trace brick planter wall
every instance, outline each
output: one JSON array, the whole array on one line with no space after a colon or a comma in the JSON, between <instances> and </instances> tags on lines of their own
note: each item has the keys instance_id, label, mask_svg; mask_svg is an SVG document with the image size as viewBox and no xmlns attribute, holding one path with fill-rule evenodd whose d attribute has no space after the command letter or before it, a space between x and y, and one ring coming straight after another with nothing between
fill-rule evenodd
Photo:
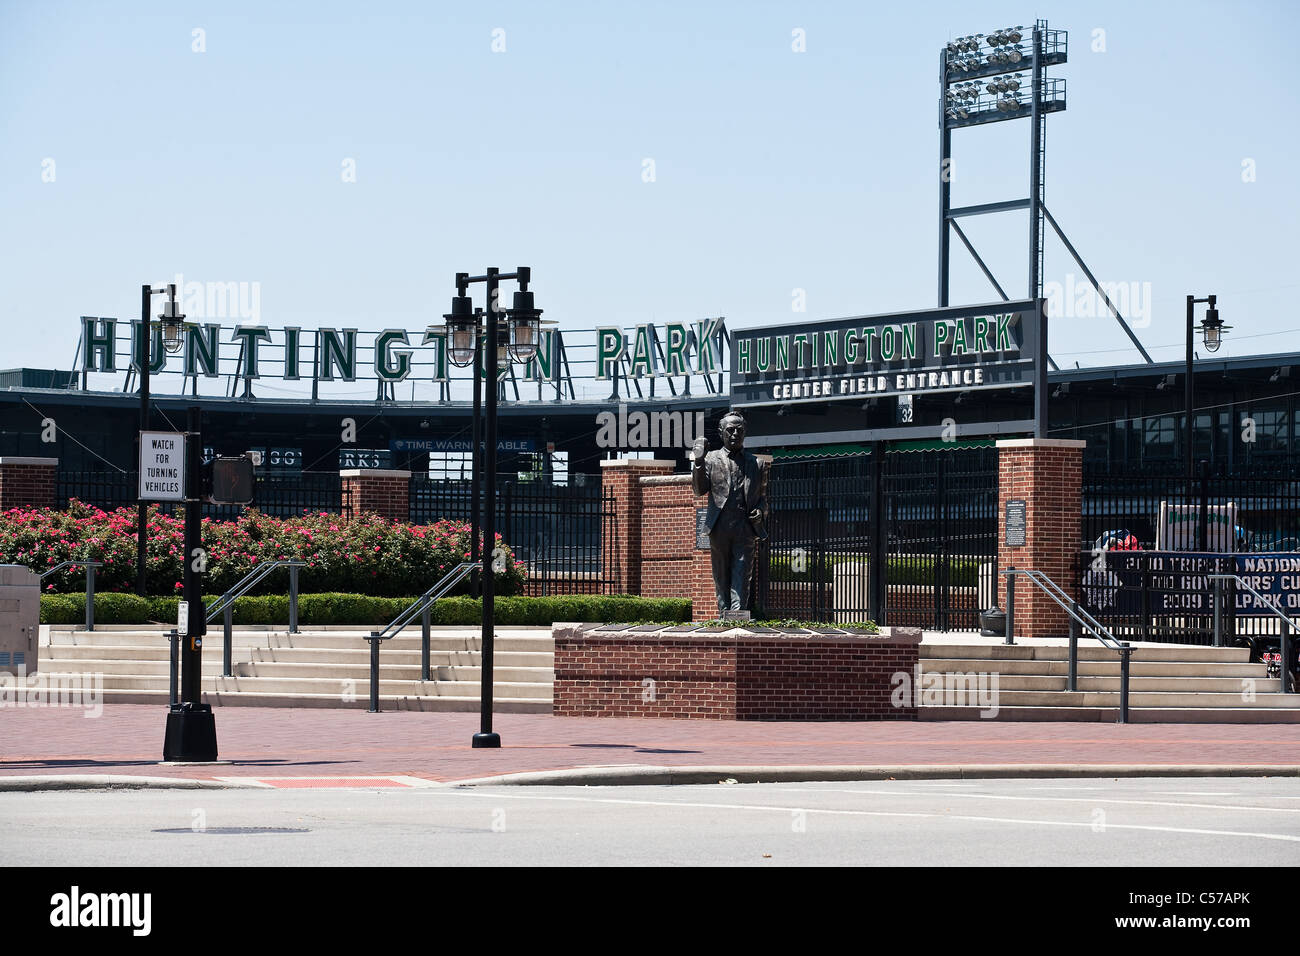
<instances>
[{"instance_id":1,"label":"brick planter wall","mask_svg":"<svg viewBox=\"0 0 1300 956\"><path fill-rule=\"evenodd\" d=\"M644 717L753 720L835 720L916 719L915 699L906 707L891 706L892 676L897 673L913 674L918 661L919 629L895 628L879 636L755 633L740 629L710 632L632 631L606 632L578 624L555 624L553 630L555 645L554 715L561 716Z\"/></svg>"},{"instance_id":2,"label":"brick planter wall","mask_svg":"<svg viewBox=\"0 0 1300 956\"><path fill-rule=\"evenodd\" d=\"M15 508L47 508L55 506L55 481L58 458L0 457L0 511ZM60 502L59 506L66 506L66 502Z\"/></svg>"},{"instance_id":3,"label":"brick planter wall","mask_svg":"<svg viewBox=\"0 0 1300 956\"><path fill-rule=\"evenodd\" d=\"M999 607L1005 603L1006 578L999 575L1010 566L1041 571L1073 598L1077 598L1075 564L1081 536L1081 494L1083 441L1050 439L999 440L998 571L997 590ZM1065 611L1039 588L1021 576L1015 583L1014 637L1064 636L1069 632L1069 618ZM1013 498L1026 501L1026 544L1022 547L1009 547L1006 543L1006 503Z\"/></svg>"},{"instance_id":4,"label":"brick planter wall","mask_svg":"<svg viewBox=\"0 0 1300 956\"><path fill-rule=\"evenodd\" d=\"M410 520L409 492L411 472L406 470L370 469L340 470L343 516L349 518L365 513L377 513L391 520L405 522Z\"/></svg>"}]
</instances>

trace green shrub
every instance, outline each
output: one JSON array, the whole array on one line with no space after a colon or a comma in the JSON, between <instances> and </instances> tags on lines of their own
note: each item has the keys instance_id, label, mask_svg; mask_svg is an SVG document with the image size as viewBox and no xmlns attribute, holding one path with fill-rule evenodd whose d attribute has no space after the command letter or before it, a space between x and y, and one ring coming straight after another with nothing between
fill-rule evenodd
<instances>
[{"instance_id":1,"label":"green shrub","mask_svg":"<svg viewBox=\"0 0 1300 956\"><path fill-rule=\"evenodd\" d=\"M792 569L791 555L782 553L771 556L768 571L768 580L775 583L788 582L814 582L829 583L833 581L833 569L837 564L861 563L863 575L869 572L870 559L864 555L826 555L820 563L810 556L803 571L797 572ZM889 585L934 585L935 562L932 556L891 555L887 561L887 580ZM952 586L973 587L977 585L980 558L968 556L953 556L948 559L949 581Z\"/></svg>"},{"instance_id":2,"label":"green shrub","mask_svg":"<svg viewBox=\"0 0 1300 956\"><path fill-rule=\"evenodd\" d=\"M498 597L495 602L495 623L507 626L548 625L557 621L625 623L645 620L689 621L692 603L687 599L654 599L623 595L577 595L549 597ZM299 599L299 623L303 626L340 625L370 627L386 625L410 605L414 598L337 593L300 594ZM97 624L176 623L179 598L167 596L143 598L131 594L97 593L95 597L95 620ZM232 606L232 622L236 625L288 625L289 599L282 594L237 598ZM442 626L474 626L481 622L481 602L465 596L450 596L436 601L431 608L431 624ZM84 622L84 598L76 595L47 594L41 597L41 624L79 624ZM219 629L222 622L220 614L209 627ZM208 605L216 598L210 594L203 599Z\"/></svg>"}]
</instances>

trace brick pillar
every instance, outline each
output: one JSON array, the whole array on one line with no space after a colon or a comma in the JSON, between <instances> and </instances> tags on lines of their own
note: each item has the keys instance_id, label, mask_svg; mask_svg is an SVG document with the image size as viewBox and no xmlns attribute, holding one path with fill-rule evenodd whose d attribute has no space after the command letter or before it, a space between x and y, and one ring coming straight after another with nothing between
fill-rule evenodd
<instances>
[{"instance_id":1,"label":"brick pillar","mask_svg":"<svg viewBox=\"0 0 1300 956\"><path fill-rule=\"evenodd\" d=\"M998 440L999 466L998 569L1002 571L1010 567L1039 570L1075 599L1077 555L1082 544L1081 499L1082 454L1085 441L1049 439ZM1016 637L1065 636L1069 631L1069 616L1040 589L1022 577L1016 579L1014 621ZM1011 547L1006 544L1006 517L1008 500L1025 501L1025 546ZM998 606L1005 603L1006 579L998 575Z\"/></svg>"},{"instance_id":2,"label":"brick pillar","mask_svg":"<svg viewBox=\"0 0 1300 956\"><path fill-rule=\"evenodd\" d=\"M605 580L613 582L615 593L641 594L642 505L641 488L638 478L648 475L666 475L672 471L675 462L667 460L635 459L601 460L602 488L603 495L613 497L615 502L614 541L602 541L602 572Z\"/></svg>"},{"instance_id":3,"label":"brick pillar","mask_svg":"<svg viewBox=\"0 0 1300 956\"><path fill-rule=\"evenodd\" d=\"M21 507L49 508L55 506L55 480L58 463L58 458L30 457L0 457L0 511Z\"/></svg>"},{"instance_id":4,"label":"brick pillar","mask_svg":"<svg viewBox=\"0 0 1300 956\"><path fill-rule=\"evenodd\" d=\"M409 492L411 472L407 470L367 469L340 470L342 482L342 510L344 517L353 517L365 513L375 513L394 521L406 522L410 520Z\"/></svg>"},{"instance_id":5,"label":"brick pillar","mask_svg":"<svg viewBox=\"0 0 1300 956\"><path fill-rule=\"evenodd\" d=\"M641 595L645 597L689 597L692 601L693 621L715 619L719 614L712 579L710 551L696 548L696 506L706 500L694 496L689 473L662 476L643 476L639 478L641 501Z\"/></svg>"}]
</instances>

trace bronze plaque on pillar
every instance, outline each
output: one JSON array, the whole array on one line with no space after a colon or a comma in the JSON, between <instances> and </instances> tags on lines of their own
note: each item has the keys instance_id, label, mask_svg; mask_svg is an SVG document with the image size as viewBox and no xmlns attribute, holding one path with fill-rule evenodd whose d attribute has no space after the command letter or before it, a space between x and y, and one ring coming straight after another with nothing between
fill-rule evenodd
<instances>
[{"instance_id":1,"label":"bronze plaque on pillar","mask_svg":"<svg viewBox=\"0 0 1300 956\"><path fill-rule=\"evenodd\" d=\"M701 550L710 550L709 531L707 525L707 520L708 508L695 508L696 526L696 549Z\"/></svg>"},{"instance_id":2,"label":"bronze plaque on pillar","mask_svg":"<svg viewBox=\"0 0 1300 956\"><path fill-rule=\"evenodd\" d=\"M1006 503L1005 536L1005 544L1009 547L1021 547L1026 545L1026 501L1022 499L1009 499Z\"/></svg>"}]
</instances>

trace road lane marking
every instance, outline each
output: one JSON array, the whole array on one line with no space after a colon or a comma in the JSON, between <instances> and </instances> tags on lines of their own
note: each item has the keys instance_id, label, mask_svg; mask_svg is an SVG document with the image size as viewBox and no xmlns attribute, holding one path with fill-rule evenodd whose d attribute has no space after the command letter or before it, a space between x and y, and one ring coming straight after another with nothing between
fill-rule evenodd
<instances>
[{"instance_id":1,"label":"road lane marking","mask_svg":"<svg viewBox=\"0 0 1300 956\"><path fill-rule=\"evenodd\" d=\"M1282 808L1254 806L1195 803L1091 797L1037 797L967 792L854 790L845 788L785 788L783 792L863 794L893 796L905 795L939 797L963 797L994 800L1045 802L1075 802L1119 804L1144 806L1273 812L1300 813L1300 808Z\"/></svg>"},{"instance_id":2,"label":"road lane marking","mask_svg":"<svg viewBox=\"0 0 1300 956\"><path fill-rule=\"evenodd\" d=\"M799 812L824 815L958 820L1033 826L1048 826L1095 829L1093 822L1042 820L914 811L879 811L848 809L834 809L777 805L730 804L699 802L639 800L626 798L602 798L578 796L510 794L478 788L458 790L428 791L425 793L472 796L496 800L508 799L558 802L562 801L631 806L648 806L721 810L741 810L789 813ZM1107 822L1104 830L1131 830L1213 836L1244 837L1300 843L1300 836L1293 835L1134 824L1119 824Z\"/></svg>"}]
</instances>

